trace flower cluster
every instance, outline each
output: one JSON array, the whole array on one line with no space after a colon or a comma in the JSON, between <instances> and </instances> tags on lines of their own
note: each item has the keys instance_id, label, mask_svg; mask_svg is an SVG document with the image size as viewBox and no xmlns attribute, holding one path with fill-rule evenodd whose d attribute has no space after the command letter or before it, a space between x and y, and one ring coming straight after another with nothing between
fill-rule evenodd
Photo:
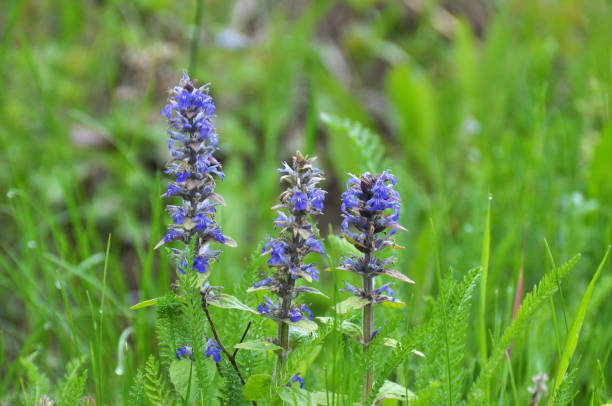
<instances>
[{"instance_id":1,"label":"flower cluster","mask_svg":"<svg viewBox=\"0 0 612 406\"><path fill-rule=\"evenodd\" d=\"M208 359L212 356L215 363L219 363L221 359L221 350L219 344L215 340L211 338L206 344L205 349L205 354ZM177 349L175 356L179 360L186 358L193 359L193 349L189 346L182 346Z\"/></svg>"},{"instance_id":2,"label":"flower cluster","mask_svg":"<svg viewBox=\"0 0 612 406\"><path fill-rule=\"evenodd\" d=\"M192 267L197 272L204 273L209 269L210 263L218 258L220 251L210 248L210 242L216 242L232 246L233 240L223 234L214 217L217 205L225 205L224 199L214 192L216 184L213 174L223 180L224 176L221 165L212 154L217 150L218 136L212 122L215 106L208 92L208 84L197 88L185 72L179 84L171 90L169 102L160 113L168 119L169 147L172 158L167 165L165 173L175 177L162 197L176 196L182 199L182 205L166 205L173 222L166 235L155 248L173 241L181 241L187 245L196 234L197 236ZM179 271L184 274L188 269L187 256L188 248L172 248L171 254Z\"/></svg>"},{"instance_id":3,"label":"flower cluster","mask_svg":"<svg viewBox=\"0 0 612 406\"><path fill-rule=\"evenodd\" d=\"M394 188L396 184L396 177L387 171L374 176L367 173L358 178L352 174L346 184L346 190L342 195L341 209L343 218L342 227L345 237L362 255L350 255L343 258L339 268L360 275L363 280L363 290L346 283L344 290L368 300L363 308L363 335L362 342L364 352L368 351L371 342L381 329L374 329L374 304L389 301L396 302L395 293L388 282L376 290L374 277L383 274L405 282L415 283L398 271L387 267L395 263L395 257L378 258L377 254L386 247L397 247L393 237L397 230L406 230L398 224L400 205L400 195ZM363 400L367 400L373 387L374 377L373 364L366 373L363 395Z\"/></svg>"},{"instance_id":4,"label":"flower cluster","mask_svg":"<svg viewBox=\"0 0 612 406\"><path fill-rule=\"evenodd\" d=\"M396 246L393 236L398 230L406 230L398 224L400 196L394 188L396 181L395 176L386 171L381 174L374 176L367 173L358 178L352 174L346 184L346 190L342 195L342 204L341 208L343 217L342 228L346 238L364 255L360 256L352 255L346 257L342 260L340 268L361 275L364 279L364 289L359 289L345 282L346 286L343 290L368 299L374 304L386 301L395 301L395 294L389 282L378 289L374 289L374 277L383 274L407 282L414 283L398 271L386 267L395 263L395 257L377 258L375 254L389 246Z\"/></svg>"},{"instance_id":5,"label":"flower cluster","mask_svg":"<svg viewBox=\"0 0 612 406\"><path fill-rule=\"evenodd\" d=\"M305 255L313 252L325 255L322 245L308 219L309 215L322 214L325 192L316 185L324 179L320 170L312 165L313 159L306 158L298 151L289 165L286 161L278 171L281 175L281 182L285 182L287 187L280 195L280 204L274 207L278 215L274 222L275 227L280 229L279 238L269 238L263 247L262 255L271 255L267 261L269 269L274 270L273 274L255 283L250 290L269 290L278 296L278 305L268 297L257 308L259 313L280 322L284 320L295 322L305 317L312 320L312 313L305 304L297 305L291 303L301 292L308 291L309 288L295 286L297 279L302 278L310 282L319 280L319 272L313 264L304 264Z\"/></svg>"}]
</instances>

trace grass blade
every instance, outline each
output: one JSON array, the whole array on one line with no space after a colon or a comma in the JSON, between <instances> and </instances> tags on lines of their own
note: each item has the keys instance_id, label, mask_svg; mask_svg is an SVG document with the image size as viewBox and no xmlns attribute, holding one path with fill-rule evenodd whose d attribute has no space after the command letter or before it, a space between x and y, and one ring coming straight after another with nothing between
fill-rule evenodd
<instances>
[{"instance_id":1,"label":"grass blade","mask_svg":"<svg viewBox=\"0 0 612 406\"><path fill-rule=\"evenodd\" d=\"M583 323L591 297L597 281L609 254L610 250L610 245L608 248L596 272L588 286L582 298L570 329L565 346L564 347L555 380L553 394L550 399L548 404L551 405L555 394L558 390L561 384L577 345Z\"/></svg>"}]
</instances>

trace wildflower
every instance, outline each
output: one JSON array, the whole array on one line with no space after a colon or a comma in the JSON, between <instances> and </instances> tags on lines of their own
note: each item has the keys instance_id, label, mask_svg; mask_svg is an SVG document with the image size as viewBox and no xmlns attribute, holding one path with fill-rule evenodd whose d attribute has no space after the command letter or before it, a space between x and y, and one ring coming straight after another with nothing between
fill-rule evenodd
<instances>
[{"instance_id":1,"label":"wildflower","mask_svg":"<svg viewBox=\"0 0 612 406\"><path fill-rule=\"evenodd\" d=\"M223 203L223 198L214 192L216 184L214 176L224 179L223 168L213 155L217 149L218 137L212 121L212 115L215 109L213 100L208 93L208 84L197 88L194 83L185 72L178 85L172 89L168 103L160 113L168 120L168 145L172 158L166 168L165 173L174 176L174 181L170 183L164 196L179 196L183 203L179 205L168 205L167 209L172 218L173 222L164 238L156 247L175 241L181 241L186 244L195 236L195 255L193 259L192 269L200 273L206 273L210 268L210 262L216 260L221 251L211 249L209 243L213 241L228 245L233 244L233 240L224 235L215 221L216 206ZM186 246L181 250L173 249L177 270L184 274L187 270L188 250Z\"/></svg>"},{"instance_id":2,"label":"wildflower","mask_svg":"<svg viewBox=\"0 0 612 406\"><path fill-rule=\"evenodd\" d=\"M191 359L193 354L190 346L182 346L177 349L176 353L176 357L179 361L180 360L184 358L189 358Z\"/></svg>"},{"instance_id":3,"label":"wildflower","mask_svg":"<svg viewBox=\"0 0 612 406\"><path fill-rule=\"evenodd\" d=\"M291 377L289 381L286 385L287 387L291 387L293 383L298 382L300 386L300 389L303 389L304 383L303 379L299 376L300 374L300 372L298 372Z\"/></svg>"},{"instance_id":4,"label":"wildflower","mask_svg":"<svg viewBox=\"0 0 612 406\"><path fill-rule=\"evenodd\" d=\"M374 329L374 320L373 305L385 301L397 302L394 290L390 287L391 283L387 283L375 290L375 277L384 274L403 281L414 283L398 271L386 267L394 262L394 257L377 258L377 254L385 248L391 246L398 247L392 236L399 230L406 230L398 224L400 209L400 195L394 188L397 183L396 177L386 170L381 174L373 175L366 173L358 178L350 173L346 185L346 190L342 195L341 207L343 219L341 227L347 240L353 244L362 254L361 256L351 254L343 258L340 268L360 275L363 279L363 290L355 287L346 282L342 291L347 291L370 300L363 309L363 350L367 351L371 341L378 331ZM364 388L364 401L369 396L373 383L373 368L367 372Z\"/></svg>"},{"instance_id":5,"label":"wildflower","mask_svg":"<svg viewBox=\"0 0 612 406\"><path fill-rule=\"evenodd\" d=\"M305 158L298 150L290 164L285 161L278 171L281 175L281 181L287 186L280 196L280 204L272 208L278 212L273 226L280 229L278 238L268 238L262 249L262 255L269 255L268 266L272 271L271 275L254 284L254 288L270 290L278 296L278 306L267 297L257 308L259 313L276 321L279 325L279 344L283 349L278 360L282 364L288 352L289 345L288 326L287 322L297 322L307 317L312 321L312 313L306 305L299 305L292 303L304 289L296 287L297 280L302 278L310 282L319 280L319 273L314 264L305 263L304 259L308 253L317 253L325 255L323 247L309 220L309 216L322 214L325 192L316 186L323 179L321 171L312 165L313 159Z\"/></svg>"},{"instance_id":6,"label":"wildflower","mask_svg":"<svg viewBox=\"0 0 612 406\"><path fill-rule=\"evenodd\" d=\"M221 350L219 345L215 340L211 338L206 344L205 350L205 354L208 359L212 356L212 357L215 362L215 363L219 363L221 359Z\"/></svg>"}]
</instances>

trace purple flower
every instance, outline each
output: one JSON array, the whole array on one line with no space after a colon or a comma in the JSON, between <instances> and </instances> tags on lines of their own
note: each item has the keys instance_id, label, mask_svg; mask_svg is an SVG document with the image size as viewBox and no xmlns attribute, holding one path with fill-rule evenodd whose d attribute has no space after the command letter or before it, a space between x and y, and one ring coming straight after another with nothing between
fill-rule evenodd
<instances>
[{"instance_id":1,"label":"purple flower","mask_svg":"<svg viewBox=\"0 0 612 406\"><path fill-rule=\"evenodd\" d=\"M308 316L309 320L312 320L313 316L313 314L309 308L308 308L306 304L303 304L300 309L300 310L302 314L306 313Z\"/></svg>"},{"instance_id":2,"label":"purple flower","mask_svg":"<svg viewBox=\"0 0 612 406\"><path fill-rule=\"evenodd\" d=\"M179 192L180 194L181 188L178 186L173 184L169 184L168 187L167 191L165 195L166 196L170 196L177 195Z\"/></svg>"},{"instance_id":3,"label":"purple flower","mask_svg":"<svg viewBox=\"0 0 612 406\"><path fill-rule=\"evenodd\" d=\"M185 182L190 176L190 173L187 171L182 171L184 172L179 172L175 174L176 178L176 182L179 183Z\"/></svg>"},{"instance_id":4,"label":"purple flower","mask_svg":"<svg viewBox=\"0 0 612 406\"><path fill-rule=\"evenodd\" d=\"M195 256L194 261L193 269L200 273L205 273L208 269L209 265L210 265L208 261L205 257Z\"/></svg>"},{"instance_id":5,"label":"purple flower","mask_svg":"<svg viewBox=\"0 0 612 406\"><path fill-rule=\"evenodd\" d=\"M289 318L291 322L296 322L302 319L302 315L299 309L293 308L290 309Z\"/></svg>"},{"instance_id":6,"label":"purple flower","mask_svg":"<svg viewBox=\"0 0 612 406\"><path fill-rule=\"evenodd\" d=\"M315 237L315 236L311 236L306 239L305 244L308 246L309 252L314 252L322 254L325 258L325 253L322 245L318 238Z\"/></svg>"},{"instance_id":7,"label":"purple flower","mask_svg":"<svg viewBox=\"0 0 612 406\"><path fill-rule=\"evenodd\" d=\"M308 200L307 195L302 192L301 190L297 190L293 195L290 201L290 203L294 205L295 210L301 211L306 210L308 202Z\"/></svg>"},{"instance_id":8,"label":"purple flower","mask_svg":"<svg viewBox=\"0 0 612 406\"><path fill-rule=\"evenodd\" d=\"M212 357L215 363L219 363L221 359L221 351L220 347L216 341L212 338L211 337L206 344L205 350L205 354L208 359L212 356Z\"/></svg>"},{"instance_id":9,"label":"purple flower","mask_svg":"<svg viewBox=\"0 0 612 406\"><path fill-rule=\"evenodd\" d=\"M179 229L170 228L165 236L163 240L165 244L166 243L175 240L181 237L182 233Z\"/></svg>"},{"instance_id":10,"label":"purple flower","mask_svg":"<svg viewBox=\"0 0 612 406\"><path fill-rule=\"evenodd\" d=\"M183 208L174 206L171 210L172 212L172 217L174 224L182 224L183 222L183 218L186 214L185 210Z\"/></svg>"},{"instance_id":11,"label":"purple flower","mask_svg":"<svg viewBox=\"0 0 612 406\"><path fill-rule=\"evenodd\" d=\"M272 240L272 239L263 246L263 253L270 249L272 250L271 257L267 262L269 266L276 266L280 265L287 264L287 258L285 258L285 250L288 246L284 241L280 240Z\"/></svg>"},{"instance_id":12,"label":"purple flower","mask_svg":"<svg viewBox=\"0 0 612 406\"><path fill-rule=\"evenodd\" d=\"M358 296L362 294L361 293L360 290L345 281L342 281L346 284L345 288L339 290L342 292L343 291L347 291L353 293L353 294Z\"/></svg>"},{"instance_id":13,"label":"purple flower","mask_svg":"<svg viewBox=\"0 0 612 406\"><path fill-rule=\"evenodd\" d=\"M395 295L394 291L390 286L392 282L390 282L386 284L377 289L376 289L375 293L379 295L383 293L388 293L392 298L392 302L395 302Z\"/></svg>"},{"instance_id":14,"label":"purple flower","mask_svg":"<svg viewBox=\"0 0 612 406\"><path fill-rule=\"evenodd\" d=\"M187 270L188 266L187 262L183 259L182 258L178 260L176 264L180 272L184 275Z\"/></svg>"},{"instance_id":15,"label":"purple flower","mask_svg":"<svg viewBox=\"0 0 612 406\"><path fill-rule=\"evenodd\" d=\"M169 104L165 106L163 110L162 108L161 115L167 117L167 119L170 119L172 114L172 108Z\"/></svg>"},{"instance_id":16,"label":"purple flower","mask_svg":"<svg viewBox=\"0 0 612 406\"><path fill-rule=\"evenodd\" d=\"M271 284L274 280L274 279L270 277L266 277L266 278L254 283L252 287L257 288L263 286L267 286Z\"/></svg>"},{"instance_id":17,"label":"purple flower","mask_svg":"<svg viewBox=\"0 0 612 406\"><path fill-rule=\"evenodd\" d=\"M324 203L323 202L325 197L324 193L326 193L317 187L310 192L308 197L311 203L311 206L315 209L319 211L323 211L324 207Z\"/></svg>"},{"instance_id":18,"label":"purple flower","mask_svg":"<svg viewBox=\"0 0 612 406\"><path fill-rule=\"evenodd\" d=\"M293 383L298 382L300 386L301 389L303 389L304 383L303 379L299 376L301 374L298 372L291 377L289 381L286 385L288 387L290 387Z\"/></svg>"},{"instance_id":19,"label":"purple flower","mask_svg":"<svg viewBox=\"0 0 612 406\"><path fill-rule=\"evenodd\" d=\"M193 354L192 351L191 347L187 346L180 346L176 351L176 357L179 361L180 360L184 358L189 358L191 359Z\"/></svg>"},{"instance_id":20,"label":"purple flower","mask_svg":"<svg viewBox=\"0 0 612 406\"><path fill-rule=\"evenodd\" d=\"M257 310L261 315L266 314L270 312L271 310L276 309L276 306L270 298L266 296L264 296L264 302L257 306Z\"/></svg>"},{"instance_id":21,"label":"purple flower","mask_svg":"<svg viewBox=\"0 0 612 406\"><path fill-rule=\"evenodd\" d=\"M314 264L308 264L304 266L303 266L301 270L305 273L309 274L313 280L318 282L319 280L319 274L320 272L315 268Z\"/></svg>"}]
</instances>

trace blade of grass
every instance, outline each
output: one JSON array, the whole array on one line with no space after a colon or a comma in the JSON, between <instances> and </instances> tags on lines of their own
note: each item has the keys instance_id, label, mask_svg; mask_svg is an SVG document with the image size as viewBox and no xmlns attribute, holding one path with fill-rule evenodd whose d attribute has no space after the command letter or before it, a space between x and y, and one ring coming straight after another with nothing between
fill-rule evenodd
<instances>
[{"instance_id":1,"label":"blade of grass","mask_svg":"<svg viewBox=\"0 0 612 406\"><path fill-rule=\"evenodd\" d=\"M553 404L553 399L561 384L564 376L568 368L577 345L583 323L585 318L589 303L597 281L609 254L611 246L609 246L596 272L588 286L581 300L569 332L563 351L557 372L554 385L554 389L548 403L549 406Z\"/></svg>"},{"instance_id":2,"label":"blade of grass","mask_svg":"<svg viewBox=\"0 0 612 406\"><path fill-rule=\"evenodd\" d=\"M479 338L481 361L481 365L485 365L487 361L487 348L486 325L486 298L487 288L488 270L490 251L490 231L491 205L492 195L489 193L487 215L483 239L481 265L483 269L482 274L480 294L479 334Z\"/></svg>"}]
</instances>

